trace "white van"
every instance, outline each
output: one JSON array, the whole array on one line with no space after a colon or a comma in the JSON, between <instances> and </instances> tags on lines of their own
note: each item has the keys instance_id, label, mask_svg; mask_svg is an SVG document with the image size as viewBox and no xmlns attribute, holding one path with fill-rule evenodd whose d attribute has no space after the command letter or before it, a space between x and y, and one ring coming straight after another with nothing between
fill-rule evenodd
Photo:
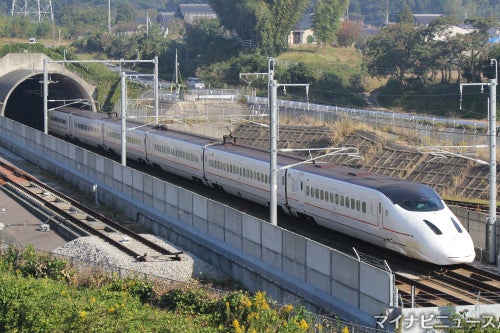
<instances>
[{"instance_id":1,"label":"white van","mask_svg":"<svg viewBox=\"0 0 500 333\"><path fill-rule=\"evenodd\" d=\"M188 88L193 89L205 89L205 86L201 79L194 77L188 77L186 83Z\"/></svg>"}]
</instances>

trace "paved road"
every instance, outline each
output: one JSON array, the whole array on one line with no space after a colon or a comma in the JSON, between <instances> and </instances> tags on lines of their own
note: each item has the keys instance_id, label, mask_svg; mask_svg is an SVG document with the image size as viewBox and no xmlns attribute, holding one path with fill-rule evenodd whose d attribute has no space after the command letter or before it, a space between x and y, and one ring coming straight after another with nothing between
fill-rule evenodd
<instances>
[{"instance_id":1,"label":"paved road","mask_svg":"<svg viewBox=\"0 0 500 333\"><path fill-rule=\"evenodd\" d=\"M67 241L52 230L46 231L41 231L41 224L45 222L41 220L24 207L17 202L3 191L0 186L0 223L4 226L0 233L1 248L4 248L13 243L25 246L32 244L37 250L49 251L65 244ZM9 162L18 167L22 168L27 165L26 161L1 147L0 148L0 159L3 162ZM33 172L37 167L33 167L29 172Z\"/></svg>"}]
</instances>

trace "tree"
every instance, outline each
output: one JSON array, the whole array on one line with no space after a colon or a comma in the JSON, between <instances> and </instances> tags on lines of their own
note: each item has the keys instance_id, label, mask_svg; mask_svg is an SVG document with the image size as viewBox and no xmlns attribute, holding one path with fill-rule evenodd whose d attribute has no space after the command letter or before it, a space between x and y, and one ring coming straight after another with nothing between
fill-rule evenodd
<instances>
[{"instance_id":1,"label":"tree","mask_svg":"<svg viewBox=\"0 0 500 333\"><path fill-rule=\"evenodd\" d=\"M136 17L135 11L134 7L130 4L121 4L117 6L116 22L128 22L133 21Z\"/></svg>"},{"instance_id":2,"label":"tree","mask_svg":"<svg viewBox=\"0 0 500 333\"><path fill-rule=\"evenodd\" d=\"M337 34L337 41L339 45L344 46L353 46L360 38L362 30L361 23L348 20L344 21L340 24L340 28Z\"/></svg>"},{"instance_id":3,"label":"tree","mask_svg":"<svg viewBox=\"0 0 500 333\"><path fill-rule=\"evenodd\" d=\"M481 69L479 65L488 51L488 32L489 28L495 26L496 22L492 19L472 18L465 22L474 28L474 31L468 34L461 35L457 35L451 38L448 45L450 62L460 68L462 72L462 76L469 82L479 82L481 75Z\"/></svg>"},{"instance_id":4,"label":"tree","mask_svg":"<svg viewBox=\"0 0 500 333\"><path fill-rule=\"evenodd\" d=\"M223 29L216 20L201 20L193 24L186 25L185 44L187 57L181 58L183 67L190 76L195 74L196 70L201 67L207 66L212 62L217 62L225 60L237 54L238 48L238 42L223 30Z\"/></svg>"},{"instance_id":5,"label":"tree","mask_svg":"<svg viewBox=\"0 0 500 333\"><path fill-rule=\"evenodd\" d=\"M276 55L287 48L287 36L303 13L308 3L308 0L209 0L208 2L216 13L222 25L227 29L237 34L239 38L246 40L253 40L264 54L271 55Z\"/></svg>"},{"instance_id":6,"label":"tree","mask_svg":"<svg viewBox=\"0 0 500 333\"><path fill-rule=\"evenodd\" d=\"M415 56L413 52L418 34L413 25L401 23L387 26L381 29L380 33L370 38L367 42L367 49L364 55L364 62L367 67L368 71L372 76L381 77L391 76L397 79L397 82L403 87L406 83L405 76L414 66Z\"/></svg>"},{"instance_id":7,"label":"tree","mask_svg":"<svg viewBox=\"0 0 500 333\"><path fill-rule=\"evenodd\" d=\"M413 14L410 8L406 3L403 7L403 8L399 13L397 17L397 22L400 23L414 24L414 19Z\"/></svg>"},{"instance_id":8,"label":"tree","mask_svg":"<svg viewBox=\"0 0 500 333\"><path fill-rule=\"evenodd\" d=\"M380 25L386 22L386 18L388 14L389 8L389 0L362 0L363 5L363 9L362 13L365 18L365 23L371 24Z\"/></svg>"},{"instance_id":9,"label":"tree","mask_svg":"<svg viewBox=\"0 0 500 333\"><path fill-rule=\"evenodd\" d=\"M319 43L319 47L333 44L334 39L340 24L340 17L346 12L348 5L348 0L318 0L314 9L313 24L314 33Z\"/></svg>"}]
</instances>

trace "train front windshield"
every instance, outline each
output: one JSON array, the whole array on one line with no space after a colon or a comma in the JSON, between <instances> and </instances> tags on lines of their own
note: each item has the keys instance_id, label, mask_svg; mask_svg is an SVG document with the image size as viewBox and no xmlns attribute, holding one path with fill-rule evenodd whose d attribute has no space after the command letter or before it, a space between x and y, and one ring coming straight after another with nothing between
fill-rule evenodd
<instances>
[{"instance_id":1,"label":"train front windshield","mask_svg":"<svg viewBox=\"0 0 500 333\"><path fill-rule=\"evenodd\" d=\"M407 183L395 186L389 186L380 190L395 204L398 205L404 209L410 211L424 212L431 211L436 211L444 209L444 205L438 194L431 188L423 185Z\"/></svg>"}]
</instances>

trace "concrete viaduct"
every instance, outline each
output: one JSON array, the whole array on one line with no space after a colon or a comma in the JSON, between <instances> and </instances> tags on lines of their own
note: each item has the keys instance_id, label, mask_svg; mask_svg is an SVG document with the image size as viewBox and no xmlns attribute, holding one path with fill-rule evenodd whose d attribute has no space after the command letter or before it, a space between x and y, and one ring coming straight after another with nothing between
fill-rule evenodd
<instances>
[{"instance_id":1,"label":"concrete viaduct","mask_svg":"<svg viewBox=\"0 0 500 333\"><path fill-rule=\"evenodd\" d=\"M49 109L77 101L81 101L75 104L89 110L96 111L93 96L96 87L91 85L59 63L50 63L51 59L42 53L10 53L0 59L0 115L22 123L43 132L43 67L44 59L48 59L47 70L49 78L48 91Z\"/></svg>"}]
</instances>

